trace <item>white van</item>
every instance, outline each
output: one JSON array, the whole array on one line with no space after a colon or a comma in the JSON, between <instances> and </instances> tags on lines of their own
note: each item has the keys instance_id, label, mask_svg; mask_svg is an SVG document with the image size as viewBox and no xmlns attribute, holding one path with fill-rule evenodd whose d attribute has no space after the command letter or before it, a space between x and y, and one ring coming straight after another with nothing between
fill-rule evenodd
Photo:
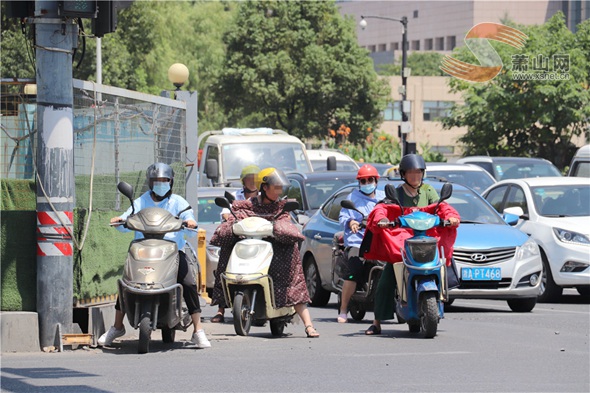
<instances>
[{"instance_id":1,"label":"white van","mask_svg":"<svg viewBox=\"0 0 590 393\"><path fill-rule=\"evenodd\" d=\"M300 139L290 135L284 131L267 128L225 128L218 131L208 131L199 136L198 147L204 141L199 165L198 180L198 186L241 186L240 175L243 168L248 165L256 165L261 169L269 167L274 167L286 171L313 172L305 146Z\"/></svg>"},{"instance_id":2,"label":"white van","mask_svg":"<svg viewBox=\"0 0 590 393\"><path fill-rule=\"evenodd\" d=\"M322 149L309 149L307 152L314 171L323 171L331 169L341 171L358 171L359 166L351 157L336 150ZM328 157L334 157L336 164L336 168L328 168Z\"/></svg>"},{"instance_id":3,"label":"white van","mask_svg":"<svg viewBox=\"0 0 590 393\"><path fill-rule=\"evenodd\" d=\"M567 176L582 177L590 177L590 145L586 145L578 149L578 150L572 159Z\"/></svg>"}]
</instances>

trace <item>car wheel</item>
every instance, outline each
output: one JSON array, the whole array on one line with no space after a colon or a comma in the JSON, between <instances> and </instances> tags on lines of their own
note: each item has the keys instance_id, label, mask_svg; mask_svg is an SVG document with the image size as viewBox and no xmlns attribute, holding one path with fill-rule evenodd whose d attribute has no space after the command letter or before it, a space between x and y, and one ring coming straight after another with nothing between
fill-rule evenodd
<instances>
[{"instance_id":1,"label":"car wheel","mask_svg":"<svg viewBox=\"0 0 590 393\"><path fill-rule=\"evenodd\" d=\"M546 256L542 250L541 252L543 267L542 280L540 288L540 292L538 296L538 301L547 303L556 301L562 294L563 288L557 285L553 279L550 267Z\"/></svg>"},{"instance_id":2,"label":"car wheel","mask_svg":"<svg viewBox=\"0 0 590 393\"><path fill-rule=\"evenodd\" d=\"M311 300L311 306L320 307L326 306L329 301L331 293L323 288L321 285L321 280L317 266L313 256L308 256L305 260L303 268L304 268L304 274L309 296Z\"/></svg>"},{"instance_id":3,"label":"car wheel","mask_svg":"<svg viewBox=\"0 0 590 393\"><path fill-rule=\"evenodd\" d=\"M537 302L537 298L521 298L519 299L511 299L507 300L507 302L512 311L517 312L528 312L532 311L535 306Z\"/></svg>"},{"instance_id":4,"label":"car wheel","mask_svg":"<svg viewBox=\"0 0 590 393\"><path fill-rule=\"evenodd\" d=\"M576 289L580 295L587 297L590 296L590 286L577 286Z\"/></svg>"}]
</instances>

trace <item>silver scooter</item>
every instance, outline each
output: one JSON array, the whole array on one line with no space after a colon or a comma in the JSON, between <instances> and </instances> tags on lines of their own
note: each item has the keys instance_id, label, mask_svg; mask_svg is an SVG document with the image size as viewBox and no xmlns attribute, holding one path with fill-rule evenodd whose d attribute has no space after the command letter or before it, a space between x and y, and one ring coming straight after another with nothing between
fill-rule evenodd
<instances>
[{"instance_id":1,"label":"silver scooter","mask_svg":"<svg viewBox=\"0 0 590 393\"><path fill-rule=\"evenodd\" d=\"M122 225L128 229L141 232L145 238L132 241L129 248L122 279L118 279L118 292L121 311L125 313L131 326L139 331L138 353L148 353L152 330L161 329L163 343L174 343L176 329L186 331L193 322L183 302L183 288L177 281L179 262L178 246L176 242L164 239L166 233L187 229L180 218L161 208L153 207L142 209L136 214L133 205L133 186L121 181L116 188L130 200L132 211L127 220L112 224L113 226ZM189 205L184 211L191 209Z\"/></svg>"}]
</instances>

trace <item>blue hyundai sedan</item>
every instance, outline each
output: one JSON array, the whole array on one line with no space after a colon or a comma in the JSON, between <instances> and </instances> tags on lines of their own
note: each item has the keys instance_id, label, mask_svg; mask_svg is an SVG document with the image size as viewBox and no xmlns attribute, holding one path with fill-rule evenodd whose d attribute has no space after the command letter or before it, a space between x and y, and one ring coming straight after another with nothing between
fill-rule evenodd
<instances>
[{"instance_id":1,"label":"blue hyundai sedan","mask_svg":"<svg viewBox=\"0 0 590 393\"><path fill-rule=\"evenodd\" d=\"M458 298L473 299L505 299L512 310L518 312L529 312L535 307L541 283L542 263L538 245L524 233L511 226L517 223L518 217L510 214L501 217L490 204L474 191L458 184L453 184L453 194L447 202L459 212L461 219L453 254L460 277L460 286L449 291L449 303ZM348 196L358 184L354 183L341 188L329 197L326 201L304 226L302 231L305 238L301 248L302 261L312 306L326 306L332 292L338 292L332 283L331 271L332 241L334 234L341 230L338 219L341 207L340 202ZM381 179L377 188L383 189L386 184L391 183L397 186L401 181L389 181ZM440 193L443 182L428 182Z\"/></svg>"}]
</instances>

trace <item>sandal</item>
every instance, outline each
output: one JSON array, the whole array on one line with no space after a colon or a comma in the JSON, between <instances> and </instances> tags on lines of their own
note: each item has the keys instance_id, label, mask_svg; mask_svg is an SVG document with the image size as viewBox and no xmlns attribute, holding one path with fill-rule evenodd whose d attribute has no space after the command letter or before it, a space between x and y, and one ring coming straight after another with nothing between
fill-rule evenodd
<instances>
[{"instance_id":1,"label":"sandal","mask_svg":"<svg viewBox=\"0 0 590 393\"><path fill-rule=\"evenodd\" d=\"M381 334L381 328L376 326L377 325L371 325L365 332L366 335L377 335Z\"/></svg>"},{"instance_id":2,"label":"sandal","mask_svg":"<svg viewBox=\"0 0 590 393\"><path fill-rule=\"evenodd\" d=\"M347 315L346 313L342 313L338 315L337 320L338 323L347 323Z\"/></svg>"},{"instance_id":3,"label":"sandal","mask_svg":"<svg viewBox=\"0 0 590 393\"><path fill-rule=\"evenodd\" d=\"M224 315L220 313L218 313L213 317L212 317L210 321L213 323L224 323Z\"/></svg>"},{"instance_id":4,"label":"sandal","mask_svg":"<svg viewBox=\"0 0 590 393\"><path fill-rule=\"evenodd\" d=\"M315 329L313 326L314 325L309 325L305 327L305 332L308 338L318 338L320 335Z\"/></svg>"}]
</instances>

